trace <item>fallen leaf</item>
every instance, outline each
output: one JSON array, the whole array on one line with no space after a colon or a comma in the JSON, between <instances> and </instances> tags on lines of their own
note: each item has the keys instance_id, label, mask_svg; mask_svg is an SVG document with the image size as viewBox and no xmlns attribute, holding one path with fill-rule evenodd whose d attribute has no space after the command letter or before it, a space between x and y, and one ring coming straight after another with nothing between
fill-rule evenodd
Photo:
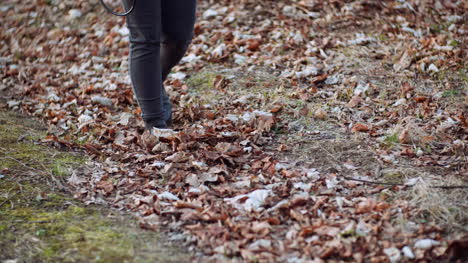
<instances>
[{"instance_id":1,"label":"fallen leaf","mask_svg":"<svg viewBox=\"0 0 468 263\"><path fill-rule=\"evenodd\" d=\"M326 111L320 108L318 109L314 112L314 114L315 118L323 120L327 118L328 115Z\"/></svg>"},{"instance_id":2,"label":"fallen leaf","mask_svg":"<svg viewBox=\"0 0 468 263\"><path fill-rule=\"evenodd\" d=\"M356 213L359 214L369 213L373 211L376 205L376 201L372 199L368 198L358 203L356 207Z\"/></svg>"},{"instance_id":3,"label":"fallen leaf","mask_svg":"<svg viewBox=\"0 0 468 263\"><path fill-rule=\"evenodd\" d=\"M360 123L358 123L354 125L351 130L353 133L358 132L368 132L370 129L368 125Z\"/></svg>"}]
</instances>

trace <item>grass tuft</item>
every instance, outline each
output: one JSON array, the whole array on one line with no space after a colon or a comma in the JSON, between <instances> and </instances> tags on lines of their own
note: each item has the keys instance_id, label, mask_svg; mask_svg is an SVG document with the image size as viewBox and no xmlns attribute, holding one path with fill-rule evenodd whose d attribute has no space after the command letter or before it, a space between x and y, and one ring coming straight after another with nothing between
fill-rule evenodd
<instances>
[{"instance_id":1,"label":"grass tuft","mask_svg":"<svg viewBox=\"0 0 468 263\"><path fill-rule=\"evenodd\" d=\"M434 222L446 228L448 232L456 232L461 230L468 231L468 211L466 203L468 199L468 191L465 189L438 189L429 187L432 185L441 185L440 180L434 180L425 175L412 189L404 193L403 197L411 202L416 209L415 216L422 222ZM445 185L463 185L463 182L459 179L455 177L448 177L443 181Z\"/></svg>"}]
</instances>

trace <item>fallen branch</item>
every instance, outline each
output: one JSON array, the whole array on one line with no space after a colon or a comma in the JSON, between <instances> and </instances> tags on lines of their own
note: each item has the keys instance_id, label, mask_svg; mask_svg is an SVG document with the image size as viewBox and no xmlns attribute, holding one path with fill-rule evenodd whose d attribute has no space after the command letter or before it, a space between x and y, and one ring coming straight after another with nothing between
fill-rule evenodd
<instances>
[{"instance_id":1,"label":"fallen branch","mask_svg":"<svg viewBox=\"0 0 468 263\"><path fill-rule=\"evenodd\" d=\"M39 223L37 224L46 223L53 223L57 221L58 220L49 220L33 221L27 221L21 220L17 220L15 221L14 222L14 223L27 224L32 224Z\"/></svg>"},{"instance_id":2,"label":"fallen branch","mask_svg":"<svg viewBox=\"0 0 468 263\"><path fill-rule=\"evenodd\" d=\"M392 183L376 181L372 181L368 180L360 179L349 177L344 176L343 178L347 180L356 181L365 183L370 184L384 185L391 186L404 186L411 187L415 185L409 185L398 183ZM464 189L468 188L468 185L441 185L439 186L428 186L429 188L446 189Z\"/></svg>"}]
</instances>

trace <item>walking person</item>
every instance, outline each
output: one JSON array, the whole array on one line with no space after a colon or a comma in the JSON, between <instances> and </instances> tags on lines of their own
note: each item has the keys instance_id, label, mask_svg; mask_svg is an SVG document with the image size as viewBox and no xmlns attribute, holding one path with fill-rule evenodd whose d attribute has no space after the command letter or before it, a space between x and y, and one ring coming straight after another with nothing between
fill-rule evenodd
<instances>
[{"instance_id":1,"label":"walking person","mask_svg":"<svg viewBox=\"0 0 468 263\"><path fill-rule=\"evenodd\" d=\"M192 39L195 20L196 0L122 0L127 11L134 3L134 8L127 17L127 26L130 32L130 59L129 68L131 80L137 100L142 112L142 117L145 123L145 133L150 133L154 128L161 129L166 129L171 126L172 118L172 106L163 84L171 70L183 57Z\"/></svg>"}]
</instances>

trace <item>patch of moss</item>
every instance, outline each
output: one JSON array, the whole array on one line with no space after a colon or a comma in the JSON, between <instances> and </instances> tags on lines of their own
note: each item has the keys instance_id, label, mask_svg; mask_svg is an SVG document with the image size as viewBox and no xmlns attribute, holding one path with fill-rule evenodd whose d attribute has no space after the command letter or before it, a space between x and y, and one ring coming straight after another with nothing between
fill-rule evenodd
<instances>
[{"instance_id":1,"label":"patch of moss","mask_svg":"<svg viewBox=\"0 0 468 263\"><path fill-rule=\"evenodd\" d=\"M442 93L442 97L455 97L459 95L459 92L456 90L447 90Z\"/></svg>"},{"instance_id":2,"label":"patch of moss","mask_svg":"<svg viewBox=\"0 0 468 263\"><path fill-rule=\"evenodd\" d=\"M460 69L458 72L458 76L462 81L467 82L468 82L468 77L467 70L465 69Z\"/></svg>"},{"instance_id":3,"label":"patch of moss","mask_svg":"<svg viewBox=\"0 0 468 263\"><path fill-rule=\"evenodd\" d=\"M397 133L392 133L394 134L387 134L384 139L384 143L389 147L393 146L394 144L398 144L399 142L399 137Z\"/></svg>"},{"instance_id":4,"label":"patch of moss","mask_svg":"<svg viewBox=\"0 0 468 263\"><path fill-rule=\"evenodd\" d=\"M137 241L138 232L137 228L130 228L122 227L122 223L115 219L108 218L99 210L95 208L88 208L72 205L65 208L43 209L56 205L53 199L52 204L45 200L40 206L10 209L3 207L0 213L0 234L2 238L0 242L0 248L4 253L3 258L12 258L16 257L14 249L21 251L24 247L16 247L12 244L29 244L33 249L22 252L25 260L29 260L49 262L135 262L140 245ZM151 258L155 255L145 255Z\"/></svg>"},{"instance_id":5,"label":"patch of moss","mask_svg":"<svg viewBox=\"0 0 468 263\"><path fill-rule=\"evenodd\" d=\"M64 176L68 175L68 171L72 168L85 163L85 158L72 153L65 153L52 149L41 146L37 142L46 135L44 130L38 129L38 124L33 124L27 121L17 122L11 120L16 120L14 113L0 112L0 118L3 124L0 127L0 144L5 150L0 153L0 169L36 169L51 173L57 176Z\"/></svg>"},{"instance_id":6,"label":"patch of moss","mask_svg":"<svg viewBox=\"0 0 468 263\"><path fill-rule=\"evenodd\" d=\"M0 169L10 168L10 169L28 165L26 162L32 159L38 162L33 164L34 168L38 168L38 165L46 161L46 155L42 151L41 147L37 145L28 142L38 139L41 136L39 132L34 133L25 126L19 125L10 121L15 116L0 111L0 119L2 119L2 125L0 125L0 144L4 150L0 152Z\"/></svg>"},{"instance_id":7,"label":"patch of moss","mask_svg":"<svg viewBox=\"0 0 468 263\"><path fill-rule=\"evenodd\" d=\"M450 46L456 47L460 45L460 42L456 40L452 39L449 43Z\"/></svg>"},{"instance_id":8,"label":"patch of moss","mask_svg":"<svg viewBox=\"0 0 468 263\"><path fill-rule=\"evenodd\" d=\"M76 165L84 164L86 161L83 157L75 155L69 154L60 154L57 159L55 159L51 165L51 171L55 176L59 176L63 177L65 176L69 176L72 169L72 168L78 166Z\"/></svg>"},{"instance_id":9,"label":"patch of moss","mask_svg":"<svg viewBox=\"0 0 468 263\"><path fill-rule=\"evenodd\" d=\"M441 70L435 73L433 73L433 75L437 80L442 81L447 81L447 80L449 73L447 70Z\"/></svg>"},{"instance_id":10,"label":"patch of moss","mask_svg":"<svg viewBox=\"0 0 468 263\"><path fill-rule=\"evenodd\" d=\"M379 34L377 38L378 38L379 41L384 42L390 39L386 34Z\"/></svg>"},{"instance_id":11,"label":"patch of moss","mask_svg":"<svg viewBox=\"0 0 468 263\"><path fill-rule=\"evenodd\" d=\"M134 224L134 219L103 208L85 206L77 202L69 195L56 191L54 185L50 185L50 175L67 177L70 171L85 162L87 158L68 152L63 152L35 143L46 134L40 125L16 114L0 110L0 172L3 176L0 179L0 261L11 259L15 259L19 262L190 262L188 255L175 247L163 244L160 237L157 233L144 231Z\"/></svg>"},{"instance_id":12,"label":"patch of moss","mask_svg":"<svg viewBox=\"0 0 468 263\"><path fill-rule=\"evenodd\" d=\"M385 182L394 183L401 183L404 181L405 177L403 174L396 171L394 171L392 172L384 173L383 176L383 178Z\"/></svg>"},{"instance_id":13,"label":"patch of moss","mask_svg":"<svg viewBox=\"0 0 468 263\"><path fill-rule=\"evenodd\" d=\"M199 88L204 89L213 87L213 84L215 79L218 74L217 74L213 72L205 71L201 71L203 72L196 73L186 80L187 85L191 88Z\"/></svg>"},{"instance_id":14,"label":"patch of moss","mask_svg":"<svg viewBox=\"0 0 468 263\"><path fill-rule=\"evenodd\" d=\"M449 24L450 23L439 23L435 24L432 24L430 27L431 34L432 33L441 33L443 31L447 31Z\"/></svg>"}]
</instances>

